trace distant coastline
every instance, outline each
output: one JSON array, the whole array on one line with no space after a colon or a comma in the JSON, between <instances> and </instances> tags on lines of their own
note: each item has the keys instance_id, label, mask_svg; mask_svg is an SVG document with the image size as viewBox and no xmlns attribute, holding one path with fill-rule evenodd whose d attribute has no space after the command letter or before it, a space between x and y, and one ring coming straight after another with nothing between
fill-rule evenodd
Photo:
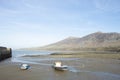
<instances>
[{"instance_id":1,"label":"distant coastline","mask_svg":"<svg viewBox=\"0 0 120 80\"><path fill-rule=\"evenodd\" d=\"M94 58L107 59L115 59L120 60L120 51L119 53L113 52L102 52L104 51L100 52L95 52L97 51L92 52L86 51L88 52L83 51L85 52L78 52L80 51L74 52L76 51L69 52L71 51L66 52L68 51L65 52L61 51L63 52L58 51L60 52L54 52L47 55L26 55L21 57L33 57L42 58L46 57L51 58L49 57L54 58Z\"/></svg>"}]
</instances>

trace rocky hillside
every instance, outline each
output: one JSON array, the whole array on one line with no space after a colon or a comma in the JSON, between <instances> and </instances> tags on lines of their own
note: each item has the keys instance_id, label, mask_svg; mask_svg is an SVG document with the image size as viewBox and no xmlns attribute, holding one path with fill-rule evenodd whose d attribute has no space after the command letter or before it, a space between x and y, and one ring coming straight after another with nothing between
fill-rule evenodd
<instances>
[{"instance_id":1,"label":"rocky hillside","mask_svg":"<svg viewBox=\"0 0 120 80\"><path fill-rule=\"evenodd\" d=\"M83 37L82 38L70 37L58 42L42 47L35 48L35 49L40 50L105 50L116 51L120 51L120 33L109 33L95 32L97 33L93 33Z\"/></svg>"}]
</instances>

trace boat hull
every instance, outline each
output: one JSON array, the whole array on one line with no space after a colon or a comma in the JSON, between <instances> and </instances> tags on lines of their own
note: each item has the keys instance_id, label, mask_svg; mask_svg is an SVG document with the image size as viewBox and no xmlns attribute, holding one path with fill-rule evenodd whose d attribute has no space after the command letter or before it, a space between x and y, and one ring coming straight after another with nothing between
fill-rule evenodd
<instances>
[{"instance_id":1,"label":"boat hull","mask_svg":"<svg viewBox=\"0 0 120 80\"><path fill-rule=\"evenodd\" d=\"M56 70L64 71L69 69L68 68L67 66L63 66L59 67L54 66L52 67Z\"/></svg>"}]
</instances>

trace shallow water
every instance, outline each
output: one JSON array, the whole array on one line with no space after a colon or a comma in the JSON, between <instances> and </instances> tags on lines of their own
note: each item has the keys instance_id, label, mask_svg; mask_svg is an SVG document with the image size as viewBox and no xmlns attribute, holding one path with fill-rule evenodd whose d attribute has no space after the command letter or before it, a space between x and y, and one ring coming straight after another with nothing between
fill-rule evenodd
<instances>
[{"instance_id":1,"label":"shallow water","mask_svg":"<svg viewBox=\"0 0 120 80\"><path fill-rule=\"evenodd\" d=\"M12 57L19 57L27 55L47 55L53 52L49 51L36 51L24 50L13 50L12 53Z\"/></svg>"},{"instance_id":2,"label":"shallow water","mask_svg":"<svg viewBox=\"0 0 120 80\"><path fill-rule=\"evenodd\" d=\"M31 66L31 71L32 69L39 70L43 70L45 72L49 71L49 72L44 74L49 75L48 77L47 75L47 77L43 75L42 79L43 78L45 80L45 79L50 80L120 80L120 60L109 59L105 59L89 58L52 58L44 57L46 58L33 57L35 58L31 57L14 57L13 59L12 57L12 62L16 62L32 64L33 66ZM61 61L64 63L62 64L68 65L68 70L63 72L59 71L56 71L51 67L55 61ZM33 65L38 65L38 67L36 67Z\"/></svg>"}]
</instances>

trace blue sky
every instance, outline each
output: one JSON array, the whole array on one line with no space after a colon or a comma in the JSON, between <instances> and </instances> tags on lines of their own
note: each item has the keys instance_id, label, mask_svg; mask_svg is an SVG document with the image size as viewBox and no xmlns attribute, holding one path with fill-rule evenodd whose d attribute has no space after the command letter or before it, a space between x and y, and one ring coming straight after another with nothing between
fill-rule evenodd
<instances>
[{"instance_id":1,"label":"blue sky","mask_svg":"<svg viewBox=\"0 0 120 80\"><path fill-rule=\"evenodd\" d=\"M9 47L16 49L16 48L33 47L41 46L56 42L70 36L79 37L85 36L85 35L99 31L106 32L120 32L120 0L0 0L0 46L4 46Z\"/></svg>"}]
</instances>

